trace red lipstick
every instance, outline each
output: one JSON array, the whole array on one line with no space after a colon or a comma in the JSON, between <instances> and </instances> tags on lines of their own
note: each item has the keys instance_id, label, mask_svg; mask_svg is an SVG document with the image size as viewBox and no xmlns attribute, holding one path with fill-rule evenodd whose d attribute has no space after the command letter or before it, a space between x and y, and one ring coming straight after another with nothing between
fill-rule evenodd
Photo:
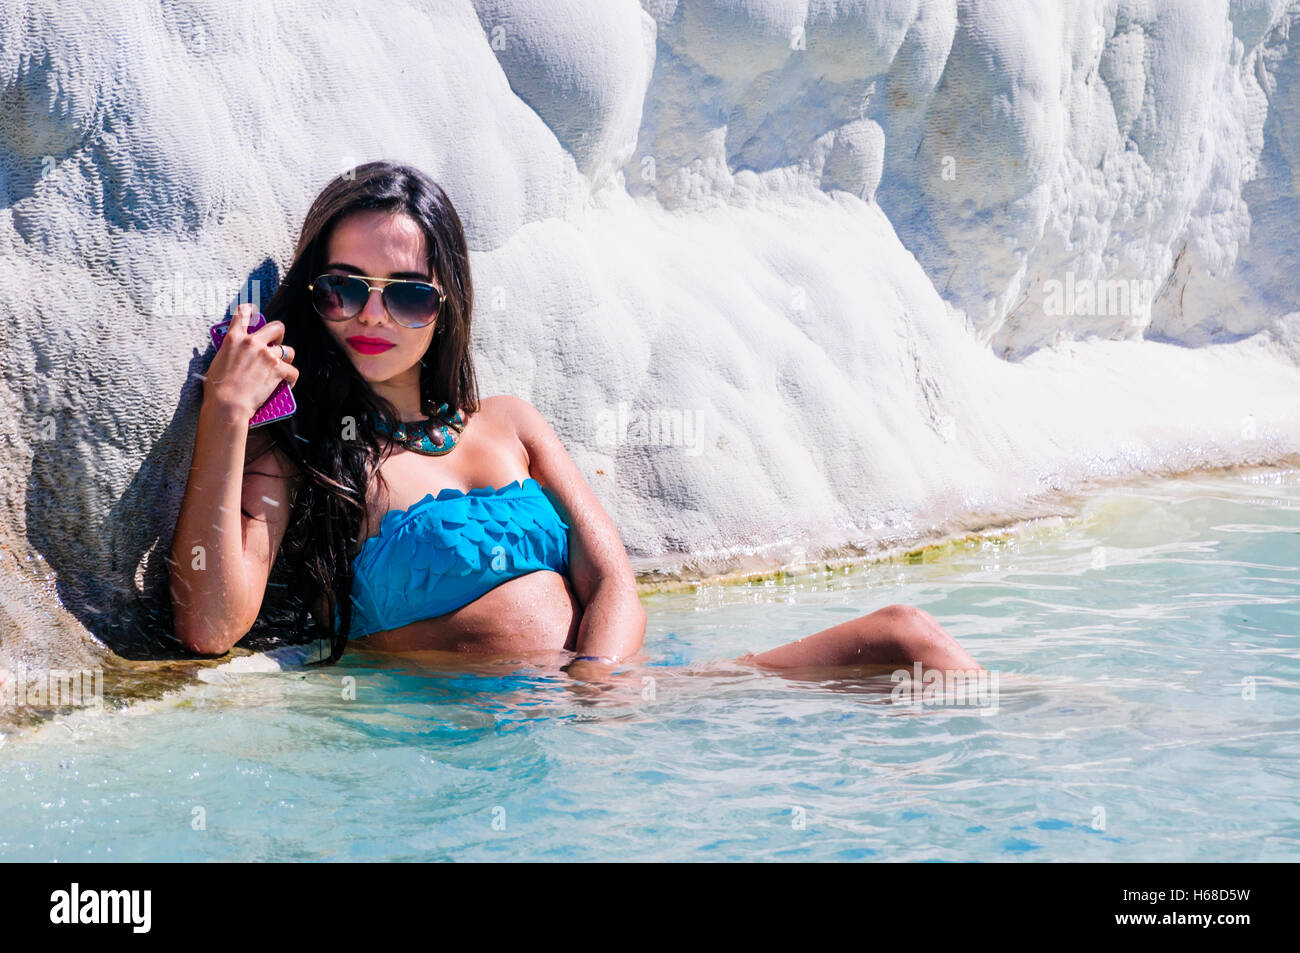
<instances>
[{"instance_id":1,"label":"red lipstick","mask_svg":"<svg viewBox=\"0 0 1300 953\"><path fill-rule=\"evenodd\" d=\"M352 348L362 354L376 354L381 353L395 346L393 342L380 339L370 338L363 336L355 336L344 339Z\"/></svg>"}]
</instances>

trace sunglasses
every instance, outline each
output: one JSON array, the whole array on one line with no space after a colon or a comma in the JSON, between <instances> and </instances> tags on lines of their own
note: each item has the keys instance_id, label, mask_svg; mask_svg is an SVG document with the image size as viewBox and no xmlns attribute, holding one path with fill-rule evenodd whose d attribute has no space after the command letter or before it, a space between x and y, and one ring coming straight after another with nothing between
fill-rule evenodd
<instances>
[{"instance_id":1,"label":"sunglasses","mask_svg":"<svg viewBox=\"0 0 1300 953\"><path fill-rule=\"evenodd\" d=\"M390 279L340 274L324 274L308 285L313 307L322 318L331 321L343 321L353 318L364 309L373 290L380 290L383 306L394 322L409 329L417 329L428 325L436 319L446 295L430 283L403 279ZM381 289L376 288L371 282L387 282Z\"/></svg>"}]
</instances>

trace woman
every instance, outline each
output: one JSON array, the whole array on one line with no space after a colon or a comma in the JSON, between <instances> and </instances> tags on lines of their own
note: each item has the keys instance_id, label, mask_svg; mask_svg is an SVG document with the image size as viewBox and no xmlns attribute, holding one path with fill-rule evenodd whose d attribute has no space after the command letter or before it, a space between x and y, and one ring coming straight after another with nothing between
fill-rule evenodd
<instances>
[{"instance_id":1,"label":"woman","mask_svg":"<svg viewBox=\"0 0 1300 953\"><path fill-rule=\"evenodd\" d=\"M330 637L332 664L348 645L384 652L457 652L566 662L570 675L598 678L639 651L647 624L628 557L614 525L548 423L529 403L508 394L479 399L470 350L472 288L465 237L457 214L439 185L411 167L374 161L330 182L309 210L290 269L265 310L266 326L248 334L251 305L242 305L206 374L193 462L171 549L171 586L176 634L196 654L224 654L248 632L258 615L271 569L282 545L293 569L291 586ZM740 661L764 668L922 663L927 669L982 670L930 615L913 607L894 605ZM293 386L298 411L287 419L250 431L246 423L282 380Z\"/></svg>"}]
</instances>

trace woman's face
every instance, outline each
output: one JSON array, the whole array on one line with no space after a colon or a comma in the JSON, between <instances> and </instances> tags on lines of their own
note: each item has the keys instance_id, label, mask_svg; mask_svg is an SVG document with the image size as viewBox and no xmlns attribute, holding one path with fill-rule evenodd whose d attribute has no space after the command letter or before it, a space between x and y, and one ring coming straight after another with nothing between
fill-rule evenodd
<instances>
[{"instance_id":1,"label":"woman's face","mask_svg":"<svg viewBox=\"0 0 1300 953\"><path fill-rule=\"evenodd\" d=\"M403 278L429 282L442 290L441 282L430 271L424 233L412 218L400 213L369 210L353 213L336 223L329 241L324 273L364 275L373 278ZM418 329L409 329L393 321L384 308L381 295L377 286L371 293L364 308L354 317L341 321L320 320L341 350L347 354L363 378L372 383L415 383L418 390L419 362L430 344L437 322ZM392 345L385 348L373 347L363 350L358 347L373 342Z\"/></svg>"}]
</instances>

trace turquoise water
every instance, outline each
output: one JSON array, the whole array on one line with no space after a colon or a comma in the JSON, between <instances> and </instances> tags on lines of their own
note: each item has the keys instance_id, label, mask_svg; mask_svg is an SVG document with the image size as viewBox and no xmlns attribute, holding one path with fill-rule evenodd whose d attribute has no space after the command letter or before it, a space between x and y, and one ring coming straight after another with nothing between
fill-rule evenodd
<instances>
[{"instance_id":1,"label":"turquoise water","mask_svg":"<svg viewBox=\"0 0 1300 953\"><path fill-rule=\"evenodd\" d=\"M1263 470L1183 479L1108 492L1087 502L1076 519L1025 525L1004 538L932 551L926 559L762 584L721 586L647 597L649 664L606 691L540 672L432 672L350 655L334 670L211 673L198 687L121 711L81 711L8 739L0 750L0 858L7 860L358 860L509 859L1092 860L1300 860L1300 470ZM720 669L713 674L682 674L678 669L774 646L894 602L926 607L998 678L997 707L895 704L888 677L824 680ZM348 676L355 679L356 700L344 699Z\"/></svg>"}]
</instances>

